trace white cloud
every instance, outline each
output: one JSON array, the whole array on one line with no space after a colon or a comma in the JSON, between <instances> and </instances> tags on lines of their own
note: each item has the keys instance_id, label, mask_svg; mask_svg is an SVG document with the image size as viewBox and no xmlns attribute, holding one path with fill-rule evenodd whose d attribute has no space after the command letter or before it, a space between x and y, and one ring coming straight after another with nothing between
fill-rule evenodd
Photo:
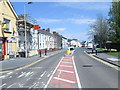
<instances>
[{"instance_id":1,"label":"white cloud","mask_svg":"<svg viewBox=\"0 0 120 90\"><path fill-rule=\"evenodd\" d=\"M96 22L95 21L95 19L69 19L69 21L71 21L76 24L88 24Z\"/></svg>"},{"instance_id":2,"label":"white cloud","mask_svg":"<svg viewBox=\"0 0 120 90\"><path fill-rule=\"evenodd\" d=\"M46 23L55 23L62 22L62 20L58 19L52 19L44 18L40 18L36 20L39 22Z\"/></svg>"},{"instance_id":3,"label":"white cloud","mask_svg":"<svg viewBox=\"0 0 120 90\"><path fill-rule=\"evenodd\" d=\"M110 4L108 3L103 3L99 2L99 3L94 0L95 2L81 3L75 3L77 2L69 3L64 2L58 3L57 2L56 6L65 6L70 8L74 8L82 10L102 10L109 9L110 8Z\"/></svg>"},{"instance_id":4,"label":"white cloud","mask_svg":"<svg viewBox=\"0 0 120 90\"><path fill-rule=\"evenodd\" d=\"M77 18L79 19L73 18L68 19L70 18L67 19L51 19L41 18L37 20L38 22L45 23L67 23L68 22L76 24L89 24L95 22L95 19L85 19Z\"/></svg>"},{"instance_id":5,"label":"white cloud","mask_svg":"<svg viewBox=\"0 0 120 90\"><path fill-rule=\"evenodd\" d=\"M57 28L53 29L50 30L54 31L65 31L67 29L65 28Z\"/></svg>"},{"instance_id":6,"label":"white cloud","mask_svg":"<svg viewBox=\"0 0 120 90\"><path fill-rule=\"evenodd\" d=\"M80 33L69 33L61 34L64 36L68 38L73 39L84 40L88 40L88 36L87 33L89 32L82 32Z\"/></svg>"}]
</instances>

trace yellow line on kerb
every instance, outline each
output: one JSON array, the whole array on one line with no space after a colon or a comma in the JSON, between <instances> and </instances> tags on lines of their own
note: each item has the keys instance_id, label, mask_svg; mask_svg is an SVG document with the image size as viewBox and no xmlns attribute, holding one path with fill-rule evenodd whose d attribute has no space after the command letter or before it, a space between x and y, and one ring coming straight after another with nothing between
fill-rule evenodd
<instances>
[{"instance_id":1,"label":"yellow line on kerb","mask_svg":"<svg viewBox=\"0 0 120 90\"><path fill-rule=\"evenodd\" d=\"M119 71L120 71L120 68L116 66L104 61L95 57L91 55L86 53L86 51L84 51L84 53L96 60L110 67Z\"/></svg>"},{"instance_id":2,"label":"yellow line on kerb","mask_svg":"<svg viewBox=\"0 0 120 90\"><path fill-rule=\"evenodd\" d=\"M57 53L46 56L44 56L44 58L38 60L30 64L23 66L20 67L16 69L12 70L1 71L0 74L1 74L14 71L16 70L20 70L26 68L27 68L43 60L49 57L57 54L61 52L59 52Z\"/></svg>"}]
</instances>

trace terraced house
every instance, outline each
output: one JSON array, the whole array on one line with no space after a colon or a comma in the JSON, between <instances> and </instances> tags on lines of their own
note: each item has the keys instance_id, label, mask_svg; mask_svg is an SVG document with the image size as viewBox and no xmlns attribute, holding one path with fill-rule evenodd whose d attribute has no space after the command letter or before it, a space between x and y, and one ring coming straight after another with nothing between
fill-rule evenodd
<instances>
[{"instance_id":1,"label":"terraced house","mask_svg":"<svg viewBox=\"0 0 120 90\"><path fill-rule=\"evenodd\" d=\"M0 1L0 58L1 60L5 60L11 58L16 57L18 48L18 38L17 40L18 33L16 28L18 27L16 25L17 15L12 6L10 2L8 1Z\"/></svg>"}]
</instances>

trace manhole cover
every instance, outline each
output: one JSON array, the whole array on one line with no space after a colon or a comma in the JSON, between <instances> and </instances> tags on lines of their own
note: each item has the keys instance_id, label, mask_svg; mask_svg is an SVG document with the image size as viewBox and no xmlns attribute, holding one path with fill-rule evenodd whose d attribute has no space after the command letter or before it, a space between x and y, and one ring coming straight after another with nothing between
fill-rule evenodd
<instances>
[{"instance_id":1,"label":"manhole cover","mask_svg":"<svg viewBox=\"0 0 120 90\"><path fill-rule=\"evenodd\" d=\"M81 67L93 67L93 65L84 65Z\"/></svg>"}]
</instances>

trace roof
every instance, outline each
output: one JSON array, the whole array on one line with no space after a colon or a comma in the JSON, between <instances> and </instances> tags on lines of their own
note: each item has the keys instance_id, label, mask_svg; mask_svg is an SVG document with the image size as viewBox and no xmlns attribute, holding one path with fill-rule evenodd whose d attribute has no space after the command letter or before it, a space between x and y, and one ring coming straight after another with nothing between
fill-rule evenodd
<instances>
[{"instance_id":1,"label":"roof","mask_svg":"<svg viewBox=\"0 0 120 90\"><path fill-rule=\"evenodd\" d=\"M30 23L32 22L26 21L26 24L29 24L33 26L35 24ZM17 22L22 23L24 23L24 20L17 20Z\"/></svg>"},{"instance_id":2,"label":"roof","mask_svg":"<svg viewBox=\"0 0 120 90\"><path fill-rule=\"evenodd\" d=\"M7 3L12 11L16 18L18 18L18 16L15 11L12 5L9 0L6 0Z\"/></svg>"}]
</instances>

